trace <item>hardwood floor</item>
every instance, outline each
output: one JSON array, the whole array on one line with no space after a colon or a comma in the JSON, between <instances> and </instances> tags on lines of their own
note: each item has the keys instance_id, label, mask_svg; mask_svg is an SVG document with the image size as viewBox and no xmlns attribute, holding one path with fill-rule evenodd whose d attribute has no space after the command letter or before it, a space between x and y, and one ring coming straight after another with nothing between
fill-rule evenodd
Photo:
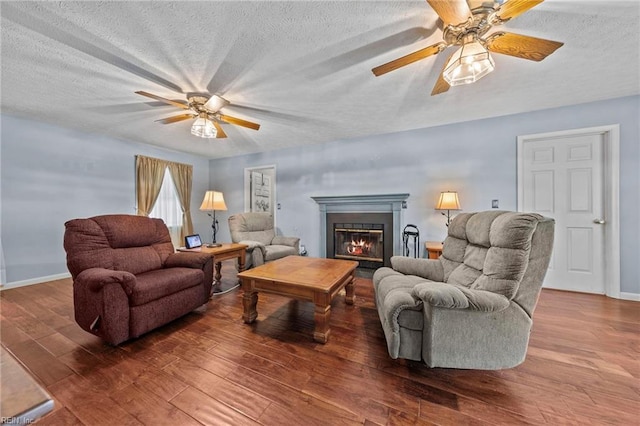
<instances>
[{"instance_id":1,"label":"hardwood floor","mask_svg":"<svg viewBox=\"0 0 640 426\"><path fill-rule=\"evenodd\" d=\"M332 302L331 335L325 346L312 341L314 305L270 294L259 294L257 323L243 324L241 290L213 298L207 306L149 334L114 348L80 329L74 322L71 280L62 280L0 292L1 343L32 372L54 398L55 410L37 423L46 425L205 424L320 425L349 424L567 424L571 425L638 424L640 413L640 303L610 299L602 296L544 290L534 316L534 325L526 361L516 368L499 371L479 371L430 369L420 363L389 359L374 303L371 280L357 278L355 305L345 305L343 293ZM230 262L225 262L222 279L227 286L235 280L235 270Z\"/></svg>"}]
</instances>

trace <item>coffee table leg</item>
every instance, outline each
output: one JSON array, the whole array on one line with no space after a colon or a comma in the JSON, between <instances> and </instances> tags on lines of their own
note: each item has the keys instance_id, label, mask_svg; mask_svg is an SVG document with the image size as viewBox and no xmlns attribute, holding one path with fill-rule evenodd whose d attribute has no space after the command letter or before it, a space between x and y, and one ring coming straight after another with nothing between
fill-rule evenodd
<instances>
[{"instance_id":1,"label":"coffee table leg","mask_svg":"<svg viewBox=\"0 0 640 426\"><path fill-rule=\"evenodd\" d=\"M243 308L244 306L243 318L244 322L248 324L253 323L257 317L257 309L256 309L258 298L258 293L254 291L246 291L245 289L243 296Z\"/></svg>"},{"instance_id":2,"label":"coffee table leg","mask_svg":"<svg viewBox=\"0 0 640 426\"><path fill-rule=\"evenodd\" d=\"M346 284L345 289L346 293L345 302L348 305L353 305L354 303L354 279L353 275L349 278L349 282Z\"/></svg>"},{"instance_id":3,"label":"coffee table leg","mask_svg":"<svg viewBox=\"0 0 640 426\"><path fill-rule=\"evenodd\" d=\"M313 336L314 340L320 343L325 344L328 340L330 332L329 324L331 309L331 305L323 306L315 305L314 322L315 320L315 328Z\"/></svg>"}]
</instances>

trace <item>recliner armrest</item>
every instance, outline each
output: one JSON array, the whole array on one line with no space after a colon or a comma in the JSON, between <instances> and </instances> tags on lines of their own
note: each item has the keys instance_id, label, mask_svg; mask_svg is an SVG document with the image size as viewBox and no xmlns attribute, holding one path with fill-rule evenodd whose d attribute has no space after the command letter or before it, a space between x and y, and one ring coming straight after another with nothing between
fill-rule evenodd
<instances>
[{"instance_id":1,"label":"recliner armrest","mask_svg":"<svg viewBox=\"0 0 640 426\"><path fill-rule=\"evenodd\" d=\"M125 271L118 271L102 268L91 268L83 271L76 277L75 281L81 285L86 285L92 292L98 292L106 285L114 283L119 283L127 296L131 296L136 280L135 275Z\"/></svg>"},{"instance_id":2,"label":"recliner armrest","mask_svg":"<svg viewBox=\"0 0 640 426\"><path fill-rule=\"evenodd\" d=\"M191 252L175 252L177 253L170 254L165 261L164 266L165 268L178 267L184 267L196 269L202 269L206 266L207 262L211 261L212 257L211 255L205 253Z\"/></svg>"},{"instance_id":3,"label":"recliner armrest","mask_svg":"<svg viewBox=\"0 0 640 426\"><path fill-rule=\"evenodd\" d=\"M296 248L296 251L299 252L299 244L300 238L296 237L275 236L272 241L271 244L276 245L283 245L290 246Z\"/></svg>"},{"instance_id":4,"label":"recliner armrest","mask_svg":"<svg viewBox=\"0 0 640 426\"><path fill-rule=\"evenodd\" d=\"M248 240L244 240L237 242L240 244L244 244L248 246L246 249L247 252L250 253L257 248L258 248L262 251L263 257L265 254L265 246L261 243L256 241Z\"/></svg>"},{"instance_id":5,"label":"recliner armrest","mask_svg":"<svg viewBox=\"0 0 640 426\"><path fill-rule=\"evenodd\" d=\"M475 311L490 312L502 311L508 307L511 302L505 296L487 291L470 289L466 287L437 282L417 284L412 291L413 296L432 306L453 309L466 309Z\"/></svg>"},{"instance_id":6,"label":"recliner armrest","mask_svg":"<svg viewBox=\"0 0 640 426\"><path fill-rule=\"evenodd\" d=\"M390 260L393 269L398 272L408 275L414 275L433 281L444 281L444 269L440 261L436 259L419 259L402 256L392 256Z\"/></svg>"}]
</instances>

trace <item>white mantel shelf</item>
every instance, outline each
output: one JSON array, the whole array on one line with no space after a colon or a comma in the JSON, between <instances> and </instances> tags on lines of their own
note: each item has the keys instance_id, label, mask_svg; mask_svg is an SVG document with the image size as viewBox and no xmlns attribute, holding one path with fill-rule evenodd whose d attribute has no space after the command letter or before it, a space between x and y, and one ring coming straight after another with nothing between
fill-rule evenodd
<instances>
[{"instance_id":1,"label":"white mantel shelf","mask_svg":"<svg viewBox=\"0 0 640 426\"><path fill-rule=\"evenodd\" d=\"M402 230L402 207L406 208L406 201L410 194L406 193L400 193L396 194L349 195L345 196L316 196L310 197L319 204L320 214L320 253L321 257L326 257L326 232L327 223L326 219L327 213L370 213L389 212L393 214L394 255L398 255L402 254L402 244L401 240Z\"/></svg>"},{"instance_id":2,"label":"white mantel shelf","mask_svg":"<svg viewBox=\"0 0 640 426\"><path fill-rule=\"evenodd\" d=\"M310 198L314 199L320 206L335 205L342 205L349 204L353 205L358 204L377 204L400 203L400 204L408 198L410 194L406 193L400 194L386 194L364 195L333 196L315 196Z\"/></svg>"}]
</instances>

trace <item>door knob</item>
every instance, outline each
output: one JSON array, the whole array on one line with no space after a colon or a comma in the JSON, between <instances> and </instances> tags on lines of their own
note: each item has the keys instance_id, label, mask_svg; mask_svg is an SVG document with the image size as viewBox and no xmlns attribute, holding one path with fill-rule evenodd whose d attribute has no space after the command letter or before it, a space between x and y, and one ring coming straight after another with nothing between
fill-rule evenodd
<instances>
[{"instance_id":1,"label":"door knob","mask_svg":"<svg viewBox=\"0 0 640 426\"><path fill-rule=\"evenodd\" d=\"M595 224L605 224L605 220L601 219L594 219L593 222Z\"/></svg>"}]
</instances>

